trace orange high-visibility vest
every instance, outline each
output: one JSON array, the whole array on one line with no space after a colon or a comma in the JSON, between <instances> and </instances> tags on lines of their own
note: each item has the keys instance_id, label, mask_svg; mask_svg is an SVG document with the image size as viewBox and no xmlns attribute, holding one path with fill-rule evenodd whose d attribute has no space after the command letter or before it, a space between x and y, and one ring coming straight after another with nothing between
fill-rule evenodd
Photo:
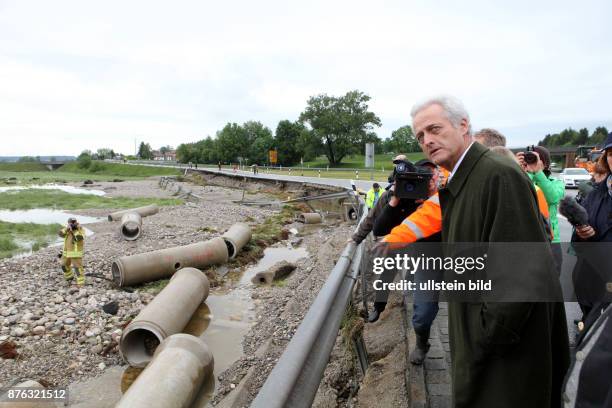
<instances>
[{"instance_id":1,"label":"orange high-visibility vest","mask_svg":"<svg viewBox=\"0 0 612 408\"><path fill-rule=\"evenodd\" d=\"M386 235L382 242L397 243L412 243L420 239L426 238L442 230L442 217L438 193L436 193L430 197L415 211L411 214L399 225L392 229L391 233Z\"/></svg>"},{"instance_id":2,"label":"orange high-visibility vest","mask_svg":"<svg viewBox=\"0 0 612 408\"><path fill-rule=\"evenodd\" d=\"M399 225L392 229L391 233L384 237L383 242L394 243L413 243L420 239L427 238L441 231L442 227L442 216L438 193L436 193L429 198L415 211L411 214ZM547 224L546 228L552 240L552 230L550 227L548 205L541 189L536 186L537 198L539 209Z\"/></svg>"}]
</instances>

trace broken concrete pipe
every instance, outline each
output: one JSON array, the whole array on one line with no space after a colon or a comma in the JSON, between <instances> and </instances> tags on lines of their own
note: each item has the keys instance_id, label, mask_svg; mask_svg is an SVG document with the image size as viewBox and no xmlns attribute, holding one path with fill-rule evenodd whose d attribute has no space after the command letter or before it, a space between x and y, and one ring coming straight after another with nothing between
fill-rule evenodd
<instances>
[{"instance_id":1,"label":"broken concrete pipe","mask_svg":"<svg viewBox=\"0 0 612 408\"><path fill-rule=\"evenodd\" d=\"M257 273L252 279L252 283L259 284L272 284L273 281L277 279L283 279L296 269L296 266L286 261L281 261L274 265L267 271Z\"/></svg>"},{"instance_id":2,"label":"broken concrete pipe","mask_svg":"<svg viewBox=\"0 0 612 408\"><path fill-rule=\"evenodd\" d=\"M142 218L139 213L133 212L129 212L131 213L124 214L121 219L121 224L120 231L125 240L131 241L138 239L141 234L142 228Z\"/></svg>"},{"instance_id":3,"label":"broken concrete pipe","mask_svg":"<svg viewBox=\"0 0 612 408\"><path fill-rule=\"evenodd\" d=\"M205 382L213 375L214 359L212 354L204 341L192 335L180 333L172 335L165 339L157 349L152 360L127 391L116 406L120 408L147 408L190 407L201 397L201 391L204 387Z\"/></svg>"},{"instance_id":4,"label":"broken concrete pipe","mask_svg":"<svg viewBox=\"0 0 612 408\"><path fill-rule=\"evenodd\" d=\"M120 287L167 278L171 276L178 270L185 267L201 268L210 265L226 263L228 259L228 248L224 239L218 237L207 241L144 253L121 257L112 263L112 274L114 282Z\"/></svg>"},{"instance_id":5,"label":"broken concrete pipe","mask_svg":"<svg viewBox=\"0 0 612 408\"><path fill-rule=\"evenodd\" d=\"M142 217L144 217L155 214L159 212L159 207L154 204L146 206L115 212L108 215L108 221L116 221L120 220L125 214L134 212L138 213Z\"/></svg>"},{"instance_id":6,"label":"broken concrete pipe","mask_svg":"<svg viewBox=\"0 0 612 408\"><path fill-rule=\"evenodd\" d=\"M222 239L223 238L227 246L229 258L231 259L235 258L238 253L250 240L252 236L251 229L247 224L243 223L237 223L232 225L229 230L222 235Z\"/></svg>"},{"instance_id":7,"label":"broken concrete pipe","mask_svg":"<svg viewBox=\"0 0 612 408\"><path fill-rule=\"evenodd\" d=\"M322 218L320 214L316 213L301 213L298 217L297 221L300 222L307 224L317 224L322 222Z\"/></svg>"},{"instance_id":8,"label":"broken concrete pipe","mask_svg":"<svg viewBox=\"0 0 612 408\"><path fill-rule=\"evenodd\" d=\"M165 339L173 334L182 332L196 310L209 295L209 282L205 274L196 268L183 268L176 272L168 284L130 323L123 332L119 344L120 351L123 357L132 367L143 367L150 362L156 347Z\"/></svg>"}]
</instances>

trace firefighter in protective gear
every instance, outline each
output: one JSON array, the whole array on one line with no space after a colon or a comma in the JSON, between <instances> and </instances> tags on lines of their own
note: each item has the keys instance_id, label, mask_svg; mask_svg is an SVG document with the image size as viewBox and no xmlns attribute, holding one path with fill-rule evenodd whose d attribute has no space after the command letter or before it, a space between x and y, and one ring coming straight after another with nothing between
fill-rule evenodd
<instances>
[{"instance_id":1,"label":"firefighter in protective gear","mask_svg":"<svg viewBox=\"0 0 612 408\"><path fill-rule=\"evenodd\" d=\"M64 243L62 252L61 263L65 280L69 282L76 276L76 282L79 286L84 285L85 281L84 270L82 260L83 256L85 232L75 218L70 217L67 226L61 229L58 235L64 238Z\"/></svg>"}]
</instances>

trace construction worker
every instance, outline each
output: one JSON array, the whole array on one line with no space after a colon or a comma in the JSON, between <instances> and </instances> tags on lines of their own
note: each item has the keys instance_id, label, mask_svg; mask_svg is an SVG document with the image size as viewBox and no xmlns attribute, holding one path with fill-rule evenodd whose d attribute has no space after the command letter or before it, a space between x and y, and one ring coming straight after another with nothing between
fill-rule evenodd
<instances>
[{"instance_id":1,"label":"construction worker","mask_svg":"<svg viewBox=\"0 0 612 408\"><path fill-rule=\"evenodd\" d=\"M373 208L380 197L381 196L380 187L378 183L374 183L371 189L367 192L366 197L366 204L369 210Z\"/></svg>"},{"instance_id":2,"label":"construction worker","mask_svg":"<svg viewBox=\"0 0 612 408\"><path fill-rule=\"evenodd\" d=\"M64 238L64 243L62 253L61 262L65 280L70 283L76 273L76 283L80 286L84 285L85 281L84 270L82 262L84 246L85 233L83 229L74 217L69 217L67 226L61 229L57 235Z\"/></svg>"}]
</instances>

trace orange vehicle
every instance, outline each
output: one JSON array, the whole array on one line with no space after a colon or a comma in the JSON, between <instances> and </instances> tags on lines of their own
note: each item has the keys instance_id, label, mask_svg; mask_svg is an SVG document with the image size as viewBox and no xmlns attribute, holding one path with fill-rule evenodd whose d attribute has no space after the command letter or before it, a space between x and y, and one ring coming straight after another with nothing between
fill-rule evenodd
<instances>
[{"instance_id":1,"label":"orange vehicle","mask_svg":"<svg viewBox=\"0 0 612 408\"><path fill-rule=\"evenodd\" d=\"M594 167L596 162L602 154L601 149L597 146L579 146L576 152L575 167L585 168L589 173L593 174Z\"/></svg>"}]
</instances>

